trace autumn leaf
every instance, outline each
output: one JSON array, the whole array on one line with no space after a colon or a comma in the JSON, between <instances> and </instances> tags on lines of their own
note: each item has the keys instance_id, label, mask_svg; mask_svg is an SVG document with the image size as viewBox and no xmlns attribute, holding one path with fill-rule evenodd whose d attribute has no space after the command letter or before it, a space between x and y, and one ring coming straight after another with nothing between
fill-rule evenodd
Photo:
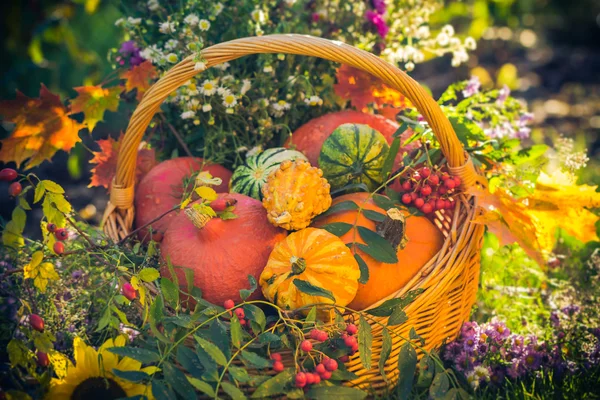
<instances>
[{"instance_id":1,"label":"autumn leaf","mask_svg":"<svg viewBox=\"0 0 600 400\"><path fill-rule=\"evenodd\" d=\"M96 86L86 86L73 88L79 94L71 103L71 114L80 113L84 113L84 121L91 133L98 122L103 121L104 114L106 110L114 112L118 109L119 101L119 97L124 88L121 87L103 88L100 85Z\"/></svg>"},{"instance_id":2,"label":"autumn leaf","mask_svg":"<svg viewBox=\"0 0 600 400\"><path fill-rule=\"evenodd\" d=\"M125 88L126 92L129 92L137 88L137 99L141 100L145 92L151 85L151 80L158 77L158 73L150 61L145 61L139 65L133 66L130 70L123 72L120 76L121 79L126 79Z\"/></svg>"},{"instance_id":3,"label":"autumn leaf","mask_svg":"<svg viewBox=\"0 0 600 400\"><path fill-rule=\"evenodd\" d=\"M485 212L474 219L473 223L479 223L487 225L488 229L498 237L502 245L516 243L520 244L527 253L539 263L543 264L555 246L556 229L561 228L583 242L598 240L595 227L598 216L586 209L600 207L600 196L595 187L583 185L579 186L573 183L556 182L555 174L551 177L542 173L539 178L534 191L529 196L517 199L511 196L509 192L499 188L492 193L479 189L471 189L470 193L478 198L478 203Z\"/></svg>"},{"instance_id":4,"label":"autumn leaf","mask_svg":"<svg viewBox=\"0 0 600 400\"><path fill-rule=\"evenodd\" d=\"M29 158L24 169L29 169L36 166L49 159L59 150L70 151L75 144L81 140L77 133L85 126L68 117L70 112L61 102L59 96L52 93L42 84L39 98L30 98L17 91L16 99L0 102L0 113L5 121L9 121L15 124L14 130L7 139L0 141L2 145L0 152L0 161L6 163L13 161L19 166Z\"/></svg>"},{"instance_id":5,"label":"autumn leaf","mask_svg":"<svg viewBox=\"0 0 600 400\"><path fill-rule=\"evenodd\" d=\"M117 161L121 142L123 135L116 142L112 137L96 141L100 148L100 152L93 152L94 156L90 163L97 164L91 171L92 175L91 181L88 187L101 186L109 189L113 179L116 174ZM156 165L155 153L153 149L149 149L142 145L138 150L136 172L136 183Z\"/></svg>"},{"instance_id":6,"label":"autumn leaf","mask_svg":"<svg viewBox=\"0 0 600 400\"><path fill-rule=\"evenodd\" d=\"M366 111L368 105L374 103L383 115L389 118L394 118L399 111L411 105L407 99L398 91L384 84L381 80L366 72L343 64L337 71L337 83L333 85L335 93L342 98L350 101L357 110Z\"/></svg>"},{"instance_id":7,"label":"autumn leaf","mask_svg":"<svg viewBox=\"0 0 600 400\"><path fill-rule=\"evenodd\" d=\"M43 263L43 254L41 251L37 251L32 255L32 259L30 263L24 266L23 273L24 271L24 279L34 279L34 286L37 287L40 292L45 293L49 280L59 280L60 278L56 272L52 263L47 262Z\"/></svg>"}]
</instances>

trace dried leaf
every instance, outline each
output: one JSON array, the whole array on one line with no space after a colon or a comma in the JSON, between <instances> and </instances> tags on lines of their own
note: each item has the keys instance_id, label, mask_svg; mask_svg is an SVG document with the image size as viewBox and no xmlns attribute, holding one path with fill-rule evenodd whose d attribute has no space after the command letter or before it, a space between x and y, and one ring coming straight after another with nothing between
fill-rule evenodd
<instances>
[{"instance_id":1,"label":"dried leaf","mask_svg":"<svg viewBox=\"0 0 600 400\"><path fill-rule=\"evenodd\" d=\"M146 61L138 65L133 67L129 70L124 72L119 77L126 80L125 87L126 92L129 92L134 89L138 89L136 99L141 100L146 90L150 88L152 80L158 77L158 74L155 68L150 61Z\"/></svg>"},{"instance_id":2,"label":"dried leaf","mask_svg":"<svg viewBox=\"0 0 600 400\"><path fill-rule=\"evenodd\" d=\"M25 166L25 170L36 166L49 159L59 150L70 151L75 144L81 140L77 133L85 126L68 117L70 112L63 104L58 96L51 92L42 84L39 98L30 98L17 91L17 99L0 102L0 113L5 121L9 121L15 124L15 128L8 138L1 141L2 145L0 152L0 161L6 163L13 161L20 165L29 158Z\"/></svg>"},{"instance_id":3,"label":"dried leaf","mask_svg":"<svg viewBox=\"0 0 600 400\"><path fill-rule=\"evenodd\" d=\"M119 97L123 90L122 87L103 88L99 85L97 86L86 86L73 88L79 94L71 103L71 113L73 114L82 112L84 115L84 121L91 133L98 122L103 120L104 114L106 110L116 112L119 104Z\"/></svg>"},{"instance_id":4,"label":"dried leaf","mask_svg":"<svg viewBox=\"0 0 600 400\"><path fill-rule=\"evenodd\" d=\"M92 174L91 180L88 187L98 186L102 186L109 189L116 172L117 162L122 137L122 135L116 142L111 136L107 139L101 139L96 142L99 146L101 150L93 153L95 157L89 162L97 165L91 170ZM142 146L138 151L136 173L136 182L139 182L145 174L151 170L156 164L155 151Z\"/></svg>"}]
</instances>

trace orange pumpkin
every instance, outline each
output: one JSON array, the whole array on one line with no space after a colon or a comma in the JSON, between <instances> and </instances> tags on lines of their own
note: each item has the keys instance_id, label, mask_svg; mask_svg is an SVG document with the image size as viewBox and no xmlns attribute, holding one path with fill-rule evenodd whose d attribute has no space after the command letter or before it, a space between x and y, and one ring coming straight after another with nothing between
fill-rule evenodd
<instances>
[{"instance_id":1,"label":"orange pumpkin","mask_svg":"<svg viewBox=\"0 0 600 400\"><path fill-rule=\"evenodd\" d=\"M423 216L409 216L408 212L402 211L406 218L405 233L407 241L399 246L397 252L398 262L394 264L381 262L376 260L360 250L356 249L368 266L370 278L366 284L359 284L357 295L349 305L350 308L361 310L366 309L378 301L399 290L414 277L417 272L440 250L444 242L444 236L433 223ZM357 209L348 211L342 211L320 217L314 220L313 226L320 227L333 222L345 222L353 225L362 226L375 231L377 223L365 217L362 213L357 217ZM369 195L365 193L355 193L341 196L334 200L332 206L344 201L353 201L364 209L386 214L385 210L376 205L371 198L364 204ZM341 236L342 241L347 244L352 242L365 243L355 229L350 229L347 233Z\"/></svg>"},{"instance_id":2,"label":"orange pumpkin","mask_svg":"<svg viewBox=\"0 0 600 400\"><path fill-rule=\"evenodd\" d=\"M266 298L282 308L293 310L310 304L323 303L333 304L334 301L326 296L312 295L300 290L299 287L311 285L331 292L337 305L346 306L354 297L357 290L360 273L358 265L351 252L338 237L323 229L307 228L290 234L287 238L276 244L260 277L259 283Z\"/></svg>"}]
</instances>

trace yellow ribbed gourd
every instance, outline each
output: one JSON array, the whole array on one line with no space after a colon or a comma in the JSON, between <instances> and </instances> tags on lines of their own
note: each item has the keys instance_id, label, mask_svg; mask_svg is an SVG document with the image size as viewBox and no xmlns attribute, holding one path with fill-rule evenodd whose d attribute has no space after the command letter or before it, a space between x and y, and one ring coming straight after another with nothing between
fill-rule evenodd
<instances>
[{"instance_id":1,"label":"yellow ribbed gourd","mask_svg":"<svg viewBox=\"0 0 600 400\"><path fill-rule=\"evenodd\" d=\"M262 187L263 199L263 205L267 211L267 217L273 225L289 230L299 230L307 227L313 218L327 210L331 206L330 186L326 179L324 179L322 170L312 166L304 160L284 161L278 169L268 177L266 184Z\"/></svg>"},{"instance_id":2,"label":"yellow ribbed gourd","mask_svg":"<svg viewBox=\"0 0 600 400\"><path fill-rule=\"evenodd\" d=\"M259 282L263 293L268 300L276 304L283 309L292 310L313 304L324 303L345 306L353 300L357 292L360 273L358 264L349 248L335 235L323 229L307 228L292 233L276 244L263 271L260 276ZM331 293L336 302L331 297L308 293L300 288L319 288Z\"/></svg>"}]
</instances>

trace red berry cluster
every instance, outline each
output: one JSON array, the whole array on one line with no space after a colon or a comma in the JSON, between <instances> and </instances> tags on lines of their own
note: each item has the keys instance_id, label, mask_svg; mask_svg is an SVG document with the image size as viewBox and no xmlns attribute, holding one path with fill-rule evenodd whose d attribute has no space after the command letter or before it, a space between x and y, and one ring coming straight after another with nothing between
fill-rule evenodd
<instances>
[{"instance_id":1,"label":"red berry cluster","mask_svg":"<svg viewBox=\"0 0 600 400\"><path fill-rule=\"evenodd\" d=\"M66 240L69 236L68 231L64 228L59 228L53 223L48 223L46 227L47 227L48 232L53 233L57 241L53 247L54 252L58 255L63 254L65 249L64 245L62 242Z\"/></svg>"},{"instance_id":2,"label":"red berry cluster","mask_svg":"<svg viewBox=\"0 0 600 400\"><path fill-rule=\"evenodd\" d=\"M400 179L401 189L404 193L401 198L402 202L407 205L412 205L420 210L425 214L428 214L438 210L451 209L455 207L455 202L452 197L458 190L462 180L457 176L450 176L447 172L437 169L433 171L427 166L414 170L408 178Z\"/></svg>"},{"instance_id":3,"label":"red berry cluster","mask_svg":"<svg viewBox=\"0 0 600 400\"><path fill-rule=\"evenodd\" d=\"M9 168L5 168L0 171L0 181L11 182L17 178L18 174L14 169ZM8 192L11 197L15 197L19 195L22 191L22 184L18 182L14 182L9 185Z\"/></svg>"},{"instance_id":4,"label":"red berry cluster","mask_svg":"<svg viewBox=\"0 0 600 400\"><path fill-rule=\"evenodd\" d=\"M232 312L235 313L241 325L243 326L247 324L247 322L244 310L240 307L241 308L237 308ZM224 302L224 307L225 309L230 310L234 308L235 306L235 302L231 299L229 299ZM230 314L231 316L231 311Z\"/></svg>"}]
</instances>

